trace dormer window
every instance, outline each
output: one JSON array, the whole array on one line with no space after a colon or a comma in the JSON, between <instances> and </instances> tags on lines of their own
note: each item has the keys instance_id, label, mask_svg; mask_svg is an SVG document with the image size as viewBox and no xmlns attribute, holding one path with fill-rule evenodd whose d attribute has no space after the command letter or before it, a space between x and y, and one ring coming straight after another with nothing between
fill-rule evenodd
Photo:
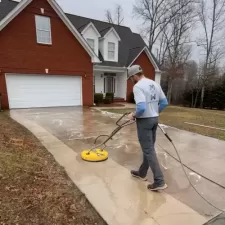
<instances>
[{"instance_id":1,"label":"dormer window","mask_svg":"<svg viewBox=\"0 0 225 225\"><path fill-rule=\"evenodd\" d=\"M102 56L105 61L118 62L119 58L119 43L121 40L119 36L114 27L108 27L108 28L101 31L100 32L102 36L99 40L100 51Z\"/></svg>"},{"instance_id":2,"label":"dormer window","mask_svg":"<svg viewBox=\"0 0 225 225\"><path fill-rule=\"evenodd\" d=\"M92 22L89 23L89 24L84 27L82 27L82 29L81 34L82 34L84 38L87 42L90 47L95 53L98 57L99 51L99 39L101 36L101 35Z\"/></svg>"},{"instance_id":3,"label":"dormer window","mask_svg":"<svg viewBox=\"0 0 225 225\"><path fill-rule=\"evenodd\" d=\"M89 45L92 49L94 52L95 50L95 40L90 38L87 38L87 41Z\"/></svg>"},{"instance_id":4,"label":"dormer window","mask_svg":"<svg viewBox=\"0 0 225 225\"><path fill-rule=\"evenodd\" d=\"M111 60L115 60L115 43L111 42L108 42L108 59Z\"/></svg>"}]
</instances>

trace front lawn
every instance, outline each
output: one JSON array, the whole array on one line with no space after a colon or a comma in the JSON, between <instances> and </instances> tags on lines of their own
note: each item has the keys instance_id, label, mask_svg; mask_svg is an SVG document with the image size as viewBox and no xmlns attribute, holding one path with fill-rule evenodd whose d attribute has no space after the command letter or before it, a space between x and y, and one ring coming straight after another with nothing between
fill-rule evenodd
<instances>
[{"instance_id":1,"label":"front lawn","mask_svg":"<svg viewBox=\"0 0 225 225\"><path fill-rule=\"evenodd\" d=\"M69 178L63 168L59 166L50 154L30 132L3 113L0 113L0 224L3 225L82 225L107 225L92 207L84 196Z\"/></svg>"},{"instance_id":2,"label":"front lawn","mask_svg":"<svg viewBox=\"0 0 225 225\"><path fill-rule=\"evenodd\" d=\"M212 137L217 138L223 140L225 140L225 131L208 128L190 125L185 123L186 122L199 124L209 126L225 129L225 111L210 110L196 109L181 107L173 106L169 106L161 113L160 118L160 123L171 126L181 129L193 132ZM106 111L117 113L123 113L132 111L135 109L107 109Z\"/></svg>"}]
</instances>

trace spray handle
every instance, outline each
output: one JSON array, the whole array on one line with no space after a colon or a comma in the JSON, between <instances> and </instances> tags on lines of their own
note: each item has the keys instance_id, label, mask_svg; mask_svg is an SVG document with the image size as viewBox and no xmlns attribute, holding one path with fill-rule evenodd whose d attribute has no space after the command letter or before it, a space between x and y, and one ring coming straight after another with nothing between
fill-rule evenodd
<instances>
[{"instance_id":1,"label":"spray handle","mask_svg":"<svg viewBox=\"0 0 225 225\"><path fill-rule=\"evenodd\" d=\"M124 113L123 115L116 123L117 126L122 127L127 126L134 123L136 121L134 121L130 122L132 121L127 121L121 124L118 123L126 116L130 114L130 112L126 112L128 113Z\"/></svg>"},{"instance_id":2,"label":"spray handle","mask_svg":"<svg viewBox=\"0 0 225 225\"><path fill-rule=\"evenodd\" d=\"M121 126L119 123L123 118L129 114L130 113L125 113L125 115L124 113L116 123L116 125Z\"/></svg>"},{"instance_id":3,"label":"spray handle","mask_svg":"<svg viewBox=\"0 0 225 225\"><path fill-rule=\"evenodd\" d=\"M160 124L159 126L158 124L158 126L166 137L171 143L172 141L172 140L167 133Z\"/></svg>"}]
</instances>

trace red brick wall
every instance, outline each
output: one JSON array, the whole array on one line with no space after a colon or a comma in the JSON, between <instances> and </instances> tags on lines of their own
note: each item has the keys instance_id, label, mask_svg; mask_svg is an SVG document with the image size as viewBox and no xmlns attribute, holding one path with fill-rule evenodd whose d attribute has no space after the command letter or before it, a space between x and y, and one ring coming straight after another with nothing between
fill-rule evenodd
<instances>
[{"instance_id":1,"label":"red brick wall","mask_svg":"<svg viewBox=\"0 0 225 225\"><path fill-rule=\"evenodd\" d=\"M141 54L136 60L133 64L133 65L137 64L141 66L144 72L144 75L149 78L153 80L155 80L155 71L154 67L150 61L146 53L144 52L141 53ZM133 90L133 83L129 80L127 83L127 99L129 102L130 95Z\"/></svg>"},{"instance_id":2,"label":"red brick wall","mask_svg":"<svg viewBox=\"0 0 225 225\"><path fill-rule=\"evenodd\" d=\"M0 91L3 95L3 107L8 109L8 100L5 79L5 73L16 73L39 74L45 74L45 69L49 68L49 74L45 76L62 74L65 75L78 75L82 76L83 102L84 105L91 105L93 102L93 65L91 61L91 58L51 7L46 0L35 0L26 8L0 32ZM44 7L45 11L44 15L51 17L52 45L49 46L37 44L36 38L35 21L34 14L41 14L39 9Z\"/></svg>"}]
</instances>

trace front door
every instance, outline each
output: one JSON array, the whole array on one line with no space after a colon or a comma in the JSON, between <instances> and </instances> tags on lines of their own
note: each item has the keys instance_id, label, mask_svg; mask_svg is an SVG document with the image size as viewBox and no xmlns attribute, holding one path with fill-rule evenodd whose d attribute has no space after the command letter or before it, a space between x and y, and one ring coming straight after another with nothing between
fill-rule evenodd
<instances>
[{"instance_id":1,"label":"front door","mask_svg":"<svg viewBox=\"0 0 225 225\"><path fill-rule=\"evenodd\" d=\"M109 74L105 75L104 80L104 93L115 93L116 89L115 91L116 83L116 79L115 75L107 75Z\"/></svg>"}]
</instances>

